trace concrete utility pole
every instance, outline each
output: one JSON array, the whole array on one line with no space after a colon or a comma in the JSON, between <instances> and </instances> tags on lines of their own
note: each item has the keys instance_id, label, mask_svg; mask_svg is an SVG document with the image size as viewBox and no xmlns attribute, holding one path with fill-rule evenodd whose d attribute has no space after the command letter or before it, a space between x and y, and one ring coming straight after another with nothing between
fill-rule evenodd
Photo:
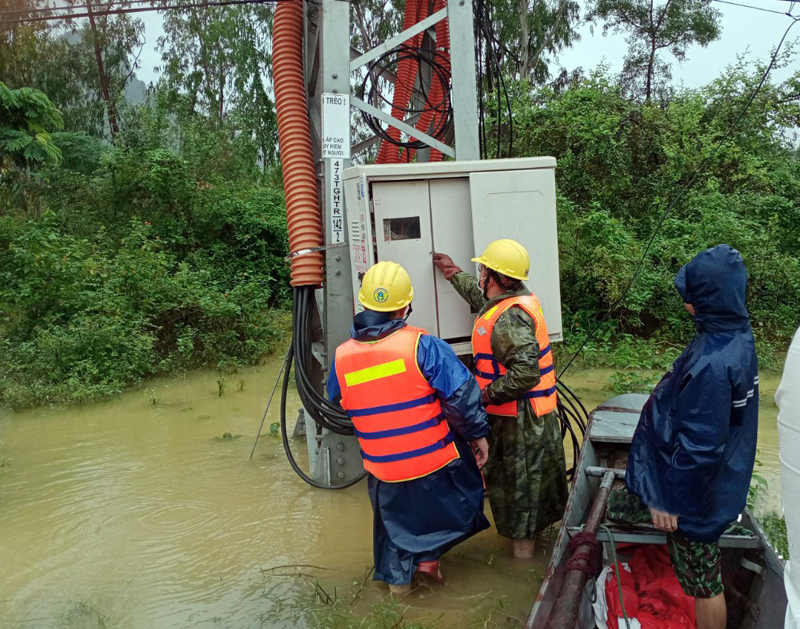
<instances>
[{"instance_id":1,"label":"concrete utility pole","mask_svg":"<svg viewBox=\"0 0 800 629\"><path fill-rule=\"evenodd\" d=\"M441 151L455 160L480 160L478 126L476 73L472 0L450 0L450 4L409 29L362 53L350 47L350 3L339 0L306 2L305 53L305 70L312 138L320 190L321 214L325 231L325 282L317 297L321 334L315 345L314 354L319 363L318 378L322 389L336 347L348 339L353 317L353 296L347 219L344 200L344 170L350 166L351 155L373 144L377 138L371 138L351 148L350 116L361 110ZM361 100L351 93L350 75L424 31L432 36L435 25L443 19L448 19L450 37L451 85L455 144L451 147L413 127L415 120L401 121ZM329 480L334 484L342 484L360 472L361 462L357 439L322 433L320 452L310 452L317 465L313 472L317 480ZM381 70L383 76L393 78L390 72Z\"/></svg>"}]
</instances>

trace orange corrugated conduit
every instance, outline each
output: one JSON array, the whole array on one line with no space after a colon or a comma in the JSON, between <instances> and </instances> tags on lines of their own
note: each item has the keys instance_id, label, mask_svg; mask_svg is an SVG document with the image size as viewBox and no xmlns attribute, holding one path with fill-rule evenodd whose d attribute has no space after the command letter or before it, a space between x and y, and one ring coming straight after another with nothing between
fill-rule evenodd
<instances>
[{"instance_id":1,"label":"orange corrugated conduit","mask_svg":"<svg viewBox=\"0 0 800 629\"><path fill-rule=\"evenodd\" d=\"M406 58L399 62L393 97L392 116L400 121L404 119L414 85L419 69L419 64L416 59ZM427 17L429 5L428 0L407 0L404 15L403 30L406 30ZM383 140L380 147L376 162L380 164L391 163L398 163L400 159L399 146ZM412 47L420 47L424 35L421 33L405 42ZM399 140L401 136L401 131L389 125L387 132L394 140Z\"/></svg>"},{"instance_id":2,"label":"orange corrugated conduit","mask_svg":"<svg viewBox=\"0 0 800 629\"><path fill-rule=\"evenodd\" d=\"M437 44L437 48L443 56L448 74L452 77L452 72L450 64L450 37L449 24L446 19L436 24ZM436 111L433 122L433 128L437 129L441 127L443 117L450 104L449 100L443 104L441 110ZM430 162L439 162L443 160L443 155L438 149L431 149L429 159ZM447 5L447 0L437 0L437 11L443 8ZM431 101L437 105L443 96L441 93L436 100Z\"/></svg>"},{"instance_id":3,"label":"orange corrugated conduit","mask_svg":"<svg viewBox=\"0 0 800 629\"><path fill-rule=\"evenodd\" d=\"M431 81L430 93L427 98L429 107L423 113L415 126L418 130L428 133L433 121L433 128L438 128L442 122L442 113L432 107L439 107L443 110L447 110L448 102L442 102L445 96L445 87L440 79L434 74ZM437 23L435 27L436 37L436 49L442 56L436 60L440 61L449 75L450 71L449 54L450 45L448 20L444 19ZM416 154L416 149L404 149L401 154L401 162L412 161ZM442 161L443 156L441 152L436 149L431 149L429 161L434 162ZM436 0L433 11L437 12L447 6L447 0Z\"/></svg>"},{"instance_id":4,"label":"orange corrugated conduit","mask_svg":"<svg viewBox=\"0 0 800 629\"><path fill-rule=\"evenodd\" d=\"M411 90L408 85L412 68L409 64L410 60L403 59L399 62L394 87L392 116L397 118L403 114L396 108L407 106L402 103L407 103ZM416 23L418 11L418 0L406 0L402 30L405 31ZM380 165L394 160L390 159L390 153L397 154L397 146L384 140L380 145L376 161ZM390 126L387 130L390 136L397 139L401 136L396 129Z\"/></svg>"},{"instance_id":5,"label":"orange corrugated conduit","mask_svg":"<svg viewBox=\"0 0 800 629\"><path fill-rule=\"evenodd\" d=\"M273 42L273 72L280 151L285 187L286 206L290 252L322 246L322 231L318 203L318 194L308 118L303 66L303 0L284 0L277 4L274 21ZM323 280L323 259L321 251L293 257L291 263L291 286L320 286Z\"/></svg>"}]
</instances>

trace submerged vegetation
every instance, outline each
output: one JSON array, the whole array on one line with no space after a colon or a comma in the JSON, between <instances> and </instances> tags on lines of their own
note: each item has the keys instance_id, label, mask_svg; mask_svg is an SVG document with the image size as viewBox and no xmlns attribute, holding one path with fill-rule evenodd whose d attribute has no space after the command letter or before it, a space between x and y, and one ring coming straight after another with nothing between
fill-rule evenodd
<instances>
[{"instance_id":1,"label":"submerged vegetation","mask_svg":"<svg viewBox=\"0 0 800 629\"><path fill-rule=\"evenodd\" d=\"M468 618L455 622L440 612L426 609L418 604L431 590L429 586L419 585L417 591L399 599L384 593L377 602L373 591L368 600L364 600L365 590L377 587L370 584L372 569L366 570L362 578L354 580L352 586L345 591L327 589L316 579L301 571L314 566L301 567L284 567L282 577L293 576L295 593L287 597L270 597L272 608L259 619L264 627L283 626L306 627L317 629L449 629L457 627L465 627L469 629L498 629L502 627L519 627L526 619L517 617L509 610L504 597L473 606Z\"/></svg>"},{"instance_id":2,"label":"submerged vegetation","mask_svg":"<svg viewBox=\"0 0 800 629\"><path fill-rule=\"evenodd\" d=\"M748 509L755 516L772 545L785 560L790 560L787 529L785 517L768 506L768 500L770 493L769 483L760 473L754 472L748 494L747 505ZM760 467L761 463L757 461L755 466Z\"/></svg>"}]
</instances>

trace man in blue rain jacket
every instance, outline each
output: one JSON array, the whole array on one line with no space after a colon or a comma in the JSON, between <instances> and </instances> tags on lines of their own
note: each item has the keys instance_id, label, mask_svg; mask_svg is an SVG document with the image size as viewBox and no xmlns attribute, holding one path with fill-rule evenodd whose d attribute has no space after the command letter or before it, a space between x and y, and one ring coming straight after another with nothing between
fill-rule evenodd
<instances>
[{"instance_id":1,"label":"man in blue rain jacket","mask_svg":"<svg viewBox=\"0 0 800 629\"><path fill-rule=\"evenodd\" d=\"M365 417L365 411L352 412L353 400L365 386L372 399L386 405L391 397L403 394L389 377L364 377L363 360L389 351L381 348L411 330L422 331L406 325L413 293L408 273L396 263L380 262L368 270L362 282L358 300L368 309L355 316L351 332L352 339L338 348L327 384L329 399L340 401L353 419L361 444L366 467L372 470L368 477L368 488L374 514L373 533L374 579L387 582L392 593L403 594L409 591L412 578L416 574L443 581L439 566L439 558L452 547L488 527L489 523L483 512L484 494L480 469L487 457L489 424L481 402L481 393L478 384L447 343L427 333L419 334L411 358L418 368L404 373L415 379L419 377L431 393L429 402L439 407L451 435L439 444L450 441L451 454L420 471L423 457L438 456L447 450L426 448L406 453L411 456L373 457L364 452L374 448L375 439L364 441L366 429L373 435L397 433L401 436L386 437L388 443L422 434L404 428L385 430L394 421L403 418L376 414ZM403 480L381 479L382 471L376 458L395 459L391 464L396 472L407 466L408 473L400 475ZM353 386L348 385L348 358L357 352L362 360L360 371L351 374ZM423 406L395 403L404 412L422 413ZM381 419L390 422L380 430L374 426ZM380 371L397 361L379 365ZM388 405L369 410L386 410Z\"/></svg>"},{"instance_id":2,"label":"man in blue rain jacket","mask_svg":"<svg viewBox=\"0 0 800 629\"><path fill-rule=\"evenodd\" d=\"M630 450L626 479L627 489L649 508L653 523L668 534L668 547L677 578L686 594L695 597L698 629L725 629L726 611L720 568L719 537L744 509L755 459L758 421L758 368L753 335L745 302L748 275L739 252L727 245L720 245L700 253L679 271L674 282L698 330L692 341L655 388L642 411Z\"/></svg>"}]
</instances>

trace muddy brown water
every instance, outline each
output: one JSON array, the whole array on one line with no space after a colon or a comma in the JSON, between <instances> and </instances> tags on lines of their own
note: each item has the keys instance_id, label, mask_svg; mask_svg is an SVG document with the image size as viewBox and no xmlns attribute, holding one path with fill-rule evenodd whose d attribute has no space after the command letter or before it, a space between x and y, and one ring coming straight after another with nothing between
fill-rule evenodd
<instances>
[{"instance_id":1,"label":"muddy brown water","mask_svg":"<svg viewBox=\"0 0 800 629\"><path fill-rule=\"evenodd\" d=\"M0 414L0 628L98 627L125 628L314 626L317 621L302 612L316 582L337 604L337 609L357 617L367 614L387 594L384 586L363 580L371 565L371 512L364 483L337 493L308 488L289 468L279 439L268 435L268 425L279 420L277 403L272 407L253 461L248 460L253 438L281 361L277 360L226 378L225 395L218 397L217 374L200 372L176 379L153 381L110 402L72 408ZM439 626L504 626L526 618L548 560L549 544L540 544L534 561L522 563L511 561L506 543L490 529L449 552L442 565L449 583L441 589L422 588L403 601L405 619L439 619ZM776 413L772 398L778 380L762 378L762 411L759 447L760 472L777 490L779 477ZM586 369L567 378L589 409L612 394L601 390L611 371ZM295 397L289 403L292 418L300 404Z\"/></svg>"}]
</instances>

